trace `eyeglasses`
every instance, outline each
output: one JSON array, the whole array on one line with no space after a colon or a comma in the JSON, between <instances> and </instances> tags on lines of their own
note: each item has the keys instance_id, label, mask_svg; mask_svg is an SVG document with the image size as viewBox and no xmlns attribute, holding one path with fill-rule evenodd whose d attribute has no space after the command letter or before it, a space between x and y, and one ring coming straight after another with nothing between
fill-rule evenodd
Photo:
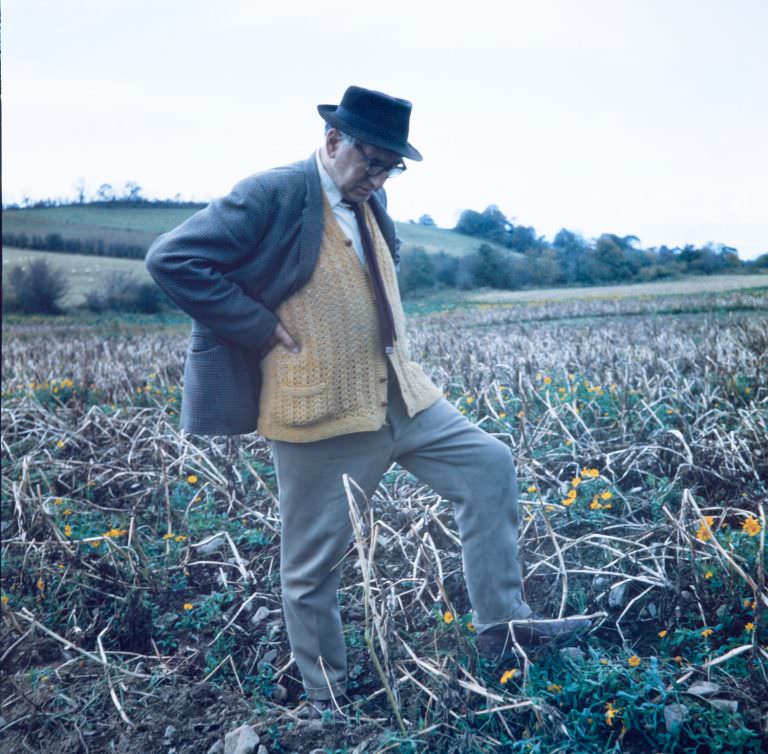
<instances>
[{"instance_id":1,"label":"eyeglasses","mask_svg":"<svg viewBox=\"0 0 768 754\"><path fill-rule=\"evenodd\" d=\"M370 158L363 149L359 142L355 140L353 145L358 151L366 162L366 172L369 177L377 177L386 174L387 178L392 178L402 174L407 169L405 164L401 161L393 165L387 165Z\"/></svg>"}]
</instances>

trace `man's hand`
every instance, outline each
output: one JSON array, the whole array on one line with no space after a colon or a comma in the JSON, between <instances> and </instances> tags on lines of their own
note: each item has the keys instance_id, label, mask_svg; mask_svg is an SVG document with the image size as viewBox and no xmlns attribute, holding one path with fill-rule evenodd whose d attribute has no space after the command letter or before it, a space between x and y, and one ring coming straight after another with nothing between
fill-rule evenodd
<instances>
[{"instance_id":1,"label":"man's hand","mask_svg":"<svg viewBox=\"0 0 768 754\"><path fill-rule=\"evenodd\" d=\"M299 354L300 347L280 322L278 322L274 331L270 339L260 352L263 357L272 350L277 344L281 345L294 354Z\"/></svg>"}]
</instances>

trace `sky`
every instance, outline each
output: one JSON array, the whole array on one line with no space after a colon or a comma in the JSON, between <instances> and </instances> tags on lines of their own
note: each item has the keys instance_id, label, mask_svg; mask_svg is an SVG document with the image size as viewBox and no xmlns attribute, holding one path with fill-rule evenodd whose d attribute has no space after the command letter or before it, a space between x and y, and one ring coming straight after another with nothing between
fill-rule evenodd
<instances>
[{"instance_id":1,"label":"sky","mask_svg":"<svg viewBox=\"0 0 768 754\"><path fill-rule=\"evenodd\" d=\"M425 157L387 185L392 217L406 221L429 213L440 226L453 227L462 210L497 205L514 223L532 227L551 240L563 226L592 239L604 232L638 236L641 246L722 243L737 248L743 260L768 251L768 0L441 0L388 0L382 3L236 0L2 0L2 202L73 196L79 179L92 195L102 183L138 182L147 196L206 200L227 193L238 180L252 173L307 157L322 141L323 123L316 111L317 104L337 104L349 83L380 90L413 101L410 141Z\"/></svg>"}]
</instances>

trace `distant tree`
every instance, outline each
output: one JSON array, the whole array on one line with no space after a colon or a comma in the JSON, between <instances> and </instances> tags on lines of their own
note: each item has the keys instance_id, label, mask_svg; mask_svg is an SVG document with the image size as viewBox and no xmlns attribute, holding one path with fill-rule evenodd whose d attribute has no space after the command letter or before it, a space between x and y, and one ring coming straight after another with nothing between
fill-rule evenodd
<instances>
[{"instance_id":1,"label":"distant tree","mask_svg":"<svg viewBox=\"0 0 768 754\"><path fill-rule=\"evenodd\" d=\"M602 234L596 241L594 253L593 265L594 281L616 281L632 277L632 269L627 258L627 252L633 248L632 244L638 240L635 236L620 237L614 234Z\"/></svg>"},{"instance_id":2,"label":"distant tree","mask_svg":"<svg viewBox=\"0 0 768 754\"><path fill-rule=\"evenodd\" d=\"M424 214L419 217L418 224L425 226L434 227L436 224L434 220L429 214Z\"/></svg>"},{"instance_id":3,"label":"distant tree","mask_svg":"<svg viewBox=\"0 0 768 754\"><path fill-rule=\"evenodd\" d=\"M56 314L61 312L60 302L68 290L68 286L64 271L60 268L50 265L46 259L33 260L28 266L17 265L11 268L8 274L9 291L3 298L6 307L30 314Z\"/></svg>"},{"instance_id":4,"label":"distant tree","mask_svg":"<svg viewBox=\"0 0 768 754\"><path fill-rule=\"evenodd\" d=\"M483 243L472 257L472 270L475 284L479 286L506 289L521 287L516 278L513 258L507 251Z\"/></svg>"},{"instance_id":5,"label":"distant tree","mask_svg":"<svg viewBox=\"0 0 768 754\"><path fill-rule=\"evenodd\" d=\"M459 287L460 258L456 256L450 255L443 251L441 251L432 256L435 270L435 278L438 284L450 287Z\"/></svg>"},{"instance_id":6,"label":"distant tree","mask_svg":"<svg viewBox=\"0 0 768 754\"><path fill-rule=\"evenodd\" d=\"M115 197L114 190L111 184L107 183L102 183L97 190L96 195L99 201L114 201Z\"/></svg>"},{"instance_id":7,"label":"distant tree","mask_svg":"<svg viewBox=\"0 0 768 754\"><path fill-rule=\"evenodd\" d=\"M589 243L578 234L563 228L556 234L552 246L556 253L563 281L568 284L583 284L591 282L589 278L588 258L591 251Z\"/></svg>"},{"instance_id":8,"label":"distant tree","mask_svg":"<svg viewBox=\"0 0 768 754\"><path fill-rule=\"evenodd\" d=\"M402 257L399 275L399 282L401 290L405 294L434 287L435 283L435 268L430 255L421 246L408 251Z\"/></svg>"},{"instance_id":9,"label":"distant tree","mask_svg":"<svg viewBox=\"0 0 768 754\"><path fill-rule=\"evenodd\" d=\"M124 272L111 272L105 276L100 290L90 291L86 296L86 306L89 310L99 313L110 310L124 312L156 313L163 308L163 295L160 288L151 282L143 282Z\"/></svg>"},{"instance_id":10,"label":"distant tree","mask_svg":"<svg viewBox=\"0 0 768 754\"><path fill-rule=\"evenodd\" d=\"M86 196L86 184L84 178L78 178L74 185L75 190L76 194L76 202L79 204L84 204Z\"/></svg>"},{"instance_id":11,"label":"distant tree","mask_svg":"<svg viewBox=\"0 0 768 754\"><path fill-rule=\"evenodd\" d=\"M129 181L124 184L123 194L122 198L128 201L140 201L143 199L141 186L137 183L133 181Z\"/></svg>"},{"instance_id":12,"label":"distant tree","mask_svg":"<svg viewBox=\"0 0 768 754\"><path fill-rule=\"evenodd\" d=\"M533 227L517 226L512 223L496 205L490 205L481 213L471 210L464 210L461 214L458 222L454 230L461 233L481 238L499 244L516 251L523 252L533 248L543 250L547 246L543 238L538 238Z\"/></svg>"}]
</instances>

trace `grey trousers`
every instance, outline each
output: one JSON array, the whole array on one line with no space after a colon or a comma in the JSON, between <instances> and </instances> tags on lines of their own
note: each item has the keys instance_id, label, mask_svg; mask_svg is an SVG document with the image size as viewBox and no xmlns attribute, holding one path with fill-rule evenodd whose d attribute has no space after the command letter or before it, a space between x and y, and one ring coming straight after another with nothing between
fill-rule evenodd
<instances>
[{"instance_id":1,"label":"grey trousers","mask_svg":"<svg viewBox=\"0 0 768 754\"><path fill-rule=\"evenodd\" d=\"M394 379L390 380L386 426L377 431L350 434L310 443L271 442L278 483L281 520L281 580L284 614L290 643L308 698L327 699L346 691L346 653L337 598L341 560L353 537L341 474L349 474L370 497L384 473L396 461L452 503L462 545L464 578L473 609L473 623L478 631L494 624L527 617L532 612L521 596L521 571L518 559L517 534L519 519L515 468L509 448L472 424L444 398L410 419Z\"/></svg>"}]
</instances>

